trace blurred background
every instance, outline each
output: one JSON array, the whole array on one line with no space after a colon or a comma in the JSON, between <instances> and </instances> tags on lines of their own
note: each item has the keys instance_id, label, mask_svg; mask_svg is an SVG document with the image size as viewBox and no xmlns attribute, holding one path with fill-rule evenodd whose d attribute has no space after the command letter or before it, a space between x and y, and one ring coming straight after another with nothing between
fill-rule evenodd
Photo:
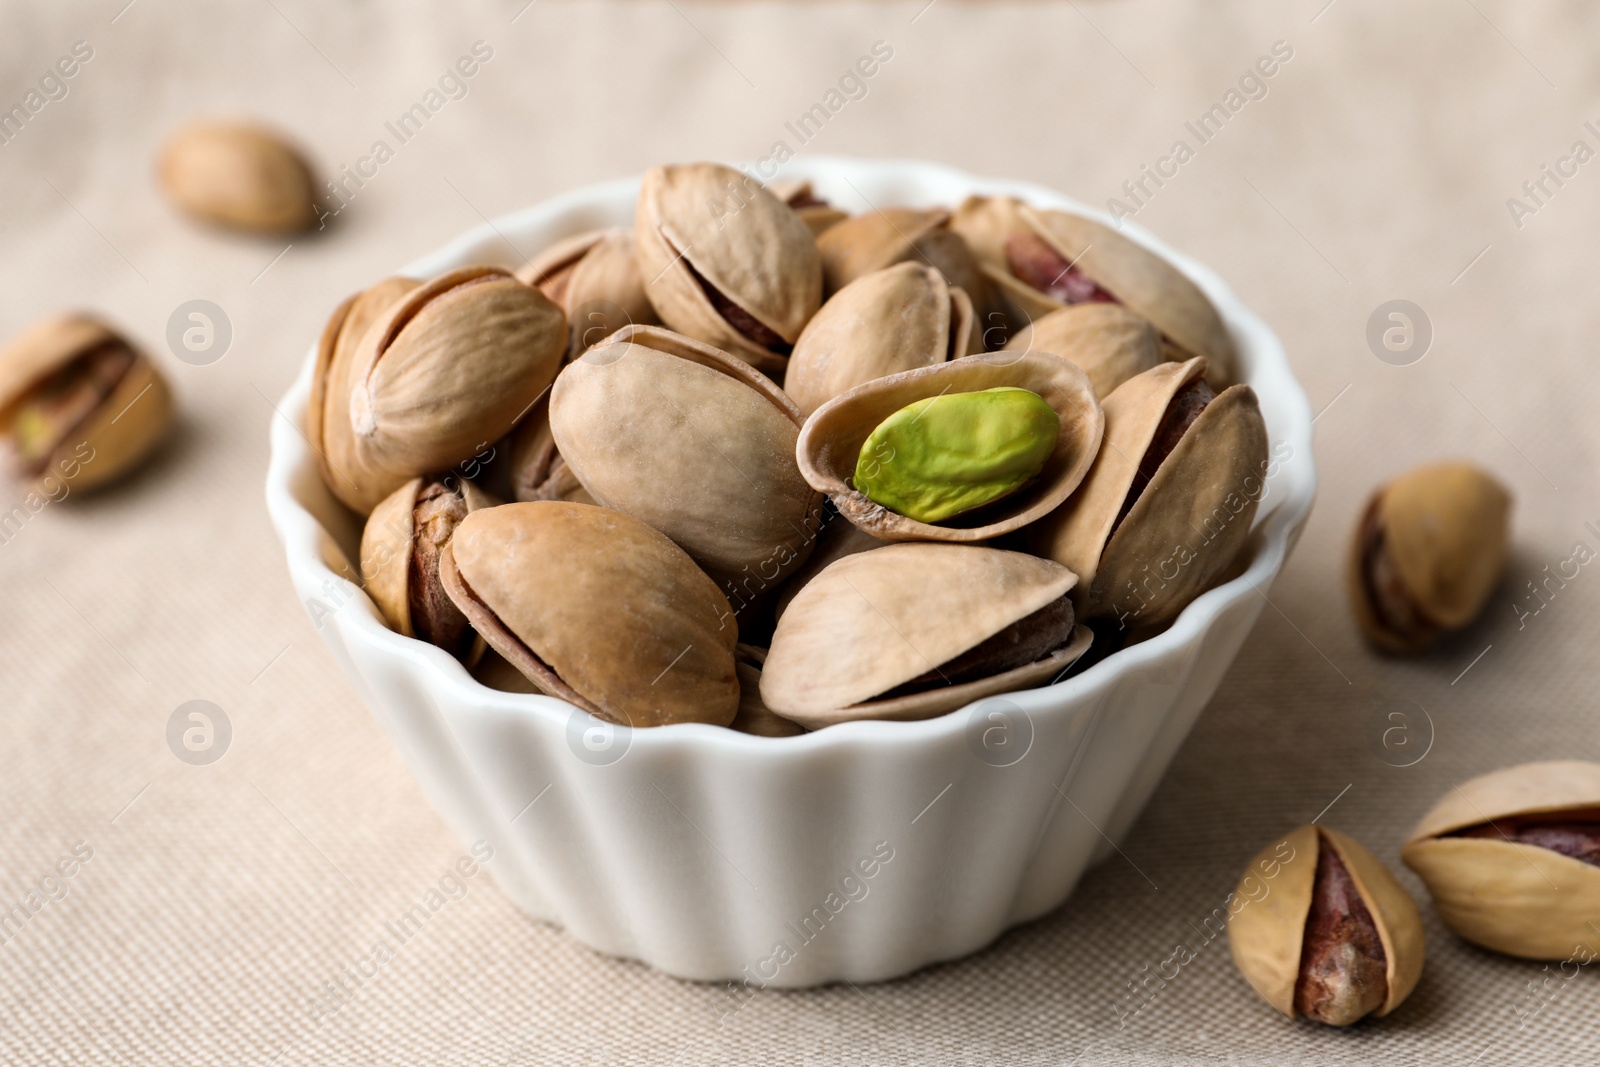
<instances>
[{"instance_id":1,"label":"blurred background","mask_svg":"<svg viewBox=\"0 0 1600 1067\"><path fill-rule=\"evenodd\" d=\"M369 3L11 2L0 8L0 113L23 104L27 119L0 125L0 337L55 309L95 308L151 351L179 394L180 429L145 470L107 493L53 504L1 533L0 905L11 907L73 855L76 872L0 948L4 1060L19 1063L1142 1063L1581 1062L1595 1045L1600 997L1588 977L1528 1003L1541 969L1459 944L1425 907L1431 964L1412 1000L1385 1022L1337 1034L1277 1018L1238 977L1218 942L1148 999L1129 993L1224 896L1261 840L1318 814L1367 843L1421 896L1394 854L1415 820L1452 783L1514 761L1594 754L1591 669L1600 585L1581 576L1534 600L1531 585L1581 543L1600 551L1593 357L1600 261L1600 75L1591 59L1600 13L1579 2L1296 0L1291 3L1112 2L710 3L644 0ZM595 955L554 929L524 920L483 876L373 975L345 979L381 930L463 855L334 665L295 598L261 501L269 422L330 312L343 297L483 222L586 183L633 175L660 161L761 159L781 140L800 154L916 158L1039 183L1126 215L1213 268L1278 332L1317 415L1318 508L1252 637L1131 835L1059 911L971 958L885 985L760 994L748 1002ZM1358 508L1376 484L1407 466L1448 455L1473 459L1516 494L1512 564L1480 623L1425 657L1401 662L1368 652L1346 607L1343 562ZM327 230L286 240L240 238L193 225L161 198L155 155L172 128L201 116L248 116L283 130L344 193ZM175 759L164 732L174 708L201 698L226 714L231 743L210 766ZM182 358L166 339L174 312L195 299L220 308L232 339L207 363ZM1431 746L1422 760L1397 767L1370 729L1396 701L1426 709ZM789 127L875 47L891 57L804 143ZM1398 352L1371 341L1395 301L1407 301L1418 341ZM445 101L403 142L388 126L432 90ZM483 60L472 77L440 81L468 53Z\"/></svg>"}]
</instances>

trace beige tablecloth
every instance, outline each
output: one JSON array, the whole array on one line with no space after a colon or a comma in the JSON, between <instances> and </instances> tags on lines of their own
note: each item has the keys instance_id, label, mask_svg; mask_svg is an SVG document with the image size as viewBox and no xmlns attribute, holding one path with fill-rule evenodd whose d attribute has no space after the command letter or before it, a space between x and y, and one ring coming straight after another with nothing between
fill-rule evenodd
<instances>
[{"instance_id":1,"label":"beige tablecloth","mask_svg":"<svg viewBox=\"0 0 1600 1067\"><path fill-rule=\"evenodd\" d=\"M1131 993L1224 897L1245 860L1272 835L1321 814L1393 863L1408 826L1451 783L1513 761L1597 752L1593 668L1600 581L1584 572L1532 600L1528 583L1600 536L1595 410L1600 163L1577 163L1574 142L1600 148L1599 12L1587 3L1192 2L721 4L539 0L457 4L31 2L0 11L0 108L39 103L0 147L0 336L62 306L98 307L154 349L181 395L182 429L149 470L113 493L49 505L1 537L0 908L38 903L0 945L0 1061L103 1064L856 1063L1587 1063L1600 1039L1594 976L1567 980L1457 943L1425 906L1430 961L1414 997L1389 1019L1341 1033L1283 1021L1253 995L1216 941L1150 998ZM1068 905L972 958L879 986L760 993L733 1017L723 992L597 956L554 929L527 921L482 877L372 976L353 974L378 929L441 878L461 852L319 643L291 588L261 500L269 419L308 344L339 297L491 216L662 160L759 158L879 40L894 54L802 151L918 157L1046 183L1098 204L1115 195L1146 225L1216 268L1279 332L1319 416L1320 505L1256 630L1122 851L1088 875ZM1450 453L1477 459L1516 490L1516 546L1508 577L1480 624L1425 659L1385 662L1360 645L1343 599L1341 556L1355 510L1375 481L1414 462ZM479 40L493 56L353 194L332 232L287 246L206 233L173 216L152 185L152 157L165 130L198 113L254 113L295 132L328 173L358 161ZM214 301L232 322L231 348L210 366L179 362L165 344L169 315L192 298ZM208 767L181 763L165 740L171 712L193 698L215 702L234 730L227 756ZM1379 360L1367 341L1368 317L1390 299L1415 301L1432 325L1431 349L1409 366ZM1393 705L1427 712L1432 750L1408 768L1371 740L1372 722ZM61 81L43 80L80 40L92 55Z\"/></svg>"}]
</instances>

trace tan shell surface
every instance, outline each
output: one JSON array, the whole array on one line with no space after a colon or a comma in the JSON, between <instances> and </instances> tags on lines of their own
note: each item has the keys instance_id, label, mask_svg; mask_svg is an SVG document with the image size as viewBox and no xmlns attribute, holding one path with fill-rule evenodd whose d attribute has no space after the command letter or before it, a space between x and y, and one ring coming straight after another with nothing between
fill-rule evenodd
<instances>
[{"instance_id":1,"label":"tan shell surface","mask_svg":"<svg viewBox=\"0 0 1600 1067\"><path fill-rule=\"evenodd\" d=\"M159 176L165 192L183 210L204 221L260 234L287 234L306 230L317 220L315 184L310 167L300 154L279 135L262 127L238 122L197 122L180 129L166 141L159 163Z\"/></svg>"},{"instance_id":2,"label":"tan shell surface","mask_svg":"<svg viewBox=\"0 0 1600 1067\"><path fill-rule=\"evenodd\" d=\"M834 294L861 277L907 260L918 260L915 245L936 229L946 224L950 217L949 212L939 209L922 209L894 206L851 217L828 228L816 241L824 275L824 292Z\"/></svg>"},{"instance_id":3,"label":"tan shell surface","mask_svg":"<svg viewBox=\"0 0 1600 1067\"><path fill-rule=\"evenodd\" d=\"M1080 576L1080 592L1086 592L1096 579L1108 538L1138 473L1138 468L1176 394L1186 385L1204 374L1203 362L1197 359L1184 364L1164 363L1129 380L1102 400L1105 423L1104 440L1081 487L1060 507L1027 530L1031 549L1068 567Z\"/></svg>"},{"instance_id":4,"label":"tan shell surface","mask_svg":"<svg viewBox=\"0 0 1600 1067\"><path fill-rule=\"evenodd\" d=\"M459 525L448 547L450 566L505 629L480 628L492 647L515 663L530 651L564 683L613 721L640 727L690 721L729 725L739 706L739 686L734 667L735 628L728 602L693 561L661 533L618 511L581 504L548 501L505 505L472 513ZM505 647L507 633L524 647Z\"/></svg>"},{"instance_id":5,"label":"tan shell surface","mask_svg":"<svg viewBox=\"0 0 1600 1067\"><path fill-rule=\"evenodd\" d=\"M1212 303L1187 276L1156 254L1106 226L1085 217L1057 211L1038 211L1023 207L1022 216L1067 259L1132 310L1150 320L1158 330L1190 354L1206 358L1216 386L1237 380L1237 352L1228 331Z\"/></svg>"},{"instance_id":6,"label":"tan shell surface","mask_svg":"<svg viewBox=\"0 0 1600 1067\"><path fill-rule=\"evenodd\" d=\"M761 673L760 667L741 658L736 661L736 671L740 686L740 700L738 712L729 727L734 730L758 736L777 737L797 736L806 732L804 727L771 711L762 700L759 689Z\"/></svg>"},{"instance_id":7,"label":"tan shell surface","mask_svg":"<svg viewBox=\"0 0 1600 1067\"><path fill-rule=\"evenodd\" d=\"M550 426L561 456L597 502L628 513L668 535L720 583L751 573L768 583L778 581L801 563L810 550L821 498L801 476L794 457L800 418L790 402L769 382L732 356L652 328L635 328L589 351L561 374L551 394ZM700 350L694 359L685 354L688 345Z\"/></svg>"},{"instance_id":8,"label":"tan shell surface","mask_svg":"<svg viewBox=\"0 0 1600 1067\"><path fill-rule=\"evenodd\" d=\"M1149 484L1107 543L1095 578L1082 602L1085 618L1112 614L1147 625L1171 619L1198 595L1210 588L1235 560L1246 543L1264 489L1269 447L1266 429L1257 398L1248 385L1228 387L1208 405L1158 469Z\"/></svg>"},{"instance_id":9,"label":"tan shell surface","mask_svg":"<svg viewBox=\"0 0 1600 1067\"><path fill-rule=\"evenodd\" d=\"M831 519L827 519L816 535L813 549L803 565L787 579L778 593L775 603L775 615L780 618L794 597L808 582L833 562L846 556L883 547L890 543L874 537L835 514Z\"/></svg>"},{"instance_id":10,"label":"tan shell surface","mask_svg":"<svg viewBox=\"0 0 1600 1067\"><path fill-rule=\"evenodd\" d=\"M354 473L357 467L353 429L350 422L349 400L355 352L364 335L378 317L401 298L423 283L394 275L343 301L330 317L320 337L305 418L307 439L312 445L326 485L345 505L353 507L362 499Z\"/></svg>"},{"instance_id":11,"label":"tan shell surface","mask_svg":"<svg viewBox=\"0 0 1600 1067\"><path fill-rule=\"evenodd\" d=\"M766 371L782 371L787 356L756 346L718 314L695 277L696 273L791 346L822 302L822 267L810 229L787 205L740 171L716 164L701 163L651 168L642 181L636 215L639 266L648 298L664 322L675 330L727 351ZM711 209L714 204L724 205L721 214Z\"/></svg>"},{"instance_id":12,"label":"tan shell surface","mask_svg":"<svg viewBox=\"0 0 1600 1067\"><path fill-rule=\"evenodd\" d=\"M1003 348L1008 351L1044 351L1065 357L1083 368L1102 402L1123 383L1165 362L1159 333L1147 319L1117 304L1090 303L1063 307L1022 327Z\"/></svg>"},{"instance_id":13,"label":"tan shell surface","mask_svg":"<svg viewBox=\"0 0 1600 1067\"><path fill-rule=\"evenodd\" d=\"M847 213L827 203L803 204L805 200L815 197L813 188L809 180L795 179L769 183L767 187L776 197L790 207L807 225L814 237L850 217Z\"/></svg>"},{"instance_id":14,"label":"tan shell surface","mask_svg":"<svg viewBox=\"0 0 1600 1067\"><path fill-rule=\"evenodd\" d=\"M660 321L644 290L644 281L638 268L637 241L634 231L623 227L588 231L559 241L516 271L516 278L545 292L568 316L571 334L570 355L575 356L628 324L653 324Z\"/></svg>"},{"instance_id":15,"label":"tan shell surface","mask_svg":"<svg viewBox=\"0 0 1600 1067\"><path fill-rule=\"evenodd\" d=\"M1573 760L1555 760L1526 763L1505 768L1468 780L1443 795L1413 830L1408 842L1437 836L1506 817L1592 809L1600 809L1600 763Z\"/></svg>"},{"instance_id":16,"label":"tan shell surface","mask_svg":"<svg viewBox=\"0 0 1600 1067\"><path fill-rule=\"evenodd\" d=\"M1383 490L1380 508L1387 553L1408 590L1430 618L1447 628L1460 628L1476 617L1504 571L1509 547L1511 495L1497 480L1468 463L1443 463L1419 467L1398 477Z\"/></svg>"},{"instance_id":17,"label":"tan shell surface","mask_svg":"<svg viewBox=\"0 0 1600 1067\"><path fill-rule=\"evenodd\" d=\"M813 717L846 711L934 669L1070 591L1077 577L1060 565L1025 554L972 545L915 543L893 545L840 558L801 588L779 620L762 673L762 697L773 711L809 726Z\"/></svg>"},{"instance_id":18,"label":"tan shell surface","mask_svg":"<svg viewBox=\"0 0 1600 1067\"><path fill-rule=\"evenodd\" d=\"M1409 841L1402 849L1402 859L1427 885L1435 907L1448 927L1464 939L1502 953L1525 958L1555 960L1570 958L1578 946L1596 944L1595 917L1600 914L1600 868L1554 851L1529 844L1489 839L1431 837Z\"/></svg>"},{"instance_id":19,"label":"tan shell surface","mask_svg":"<svg viewBox=\"0 0 1600 1067\"><path fill-rule=\"evenodd\" d=\"M801 472L811 485L830 496L842 516L872 535L890 541L920 540L966 542L985 540L1022 527L1050 513L1076 489L1087 473L1101 444L1105 419L1086 374L1072 362L1053 355L1035 352L979 354L870 381L828 401L809 417L801 432L796 451ZM862 444L882 420L917 400L945 393L973 392L1003 386L1023 387L1040 395L1059 415L1062 429L1055 448L1035 482L1008 497L939 525L926 524L884 509L850 485Z\"/></svg>"},{"instance_id":20,"label":"tan shell surface","mask_svg":"<svg viewBox=\"0 0 1600 1067\"><path fill-rule=\"evenodd\" d=\"M1420 914L1415 902L1386 866L1361 844L1344 833L1323 827L1324 834L1343 862L1373 919L1386 955L1387 992L1384 1004L1373 1013L1379 1016L1388 1015L1411 994L1421 976L1425 954L1424 936Z\"/></svg>"},{"instance_id":21,"label":"tan shell surface","mask_svg":"<svg viewBox=\"0 0 1600 1067\"><path fill-rule=\"evenodd\" d=\"M354 506L364 513L411 476L448 468L506 434L552 382L564 358L567 340L565 316L546 296L495 267L468 267L447 273L408 293L379 317L360 342L351 374L350 419L354 432L355 472L347 472L359 487Z\"/></svg>"},{"instance_id":22,"label":"tan shell surface","mask_svg":"<svg viewBox=\"0 0 1600 1067\"><path fill-rule=\"evenodd\" d=\"M364 590L377 606L391 628L404 636L415 637L410 608L410 565L414 547L416 499L424 480L418 476L408 481L379 503L366 518L360 545L360 569ZM496 505L496 501L470 481L463 480L459 482L469 512Z\"/></svg>"},{"instance_id":23,"label":"tan shell surface","mask_svg":"<svg viewBox=\"0 0 1600 1067\"><path fill-rule=\"evenodd\" d=\"M4 412L49 377L80 356L104 345L125 340L114 329L98 319L82 313L64 313L40 319L17 335L0 350L0 412Z\"/></svg>"},{"instance_id":24,"label":"tan shell surface","mask_svg":"<svg viewBox=\"0 0 1600 1067\"><path fill-rule=\"evenodd\" d=\"M1231 918L1228 927L1230 948L1237 969L1261 997L1286 1016L1294 1018L1294 994L1299 975L1305 927L1312 900L1321 842L1315 825L1304 825L1268 845L1249 862L1235 892L1250 901ZM1247 890L1247 881L1253 877L1267 887L1266 894L1255 900L1256 894ZM1285 843L1293 853L1283 860L1279 847ZM1278 872L1270 877L1264 874L1275 866Z\"/></svg>"},{"instance_id":25,"label":"tan shell surface","mask_svg":"<svg viewBox=\"0 0 1600 1067\"><path fill-rule=\"evenodd\" d=\"M794 348L784 380L784 389L805 416L828 400L860 384L901 371L946 362L955 346L957 356L968 354L972 340L972 308L964 295L954 300L949 286L936 270L908 261L860 277L835 294L808 324Z\"/></svg>"}]
</instances>

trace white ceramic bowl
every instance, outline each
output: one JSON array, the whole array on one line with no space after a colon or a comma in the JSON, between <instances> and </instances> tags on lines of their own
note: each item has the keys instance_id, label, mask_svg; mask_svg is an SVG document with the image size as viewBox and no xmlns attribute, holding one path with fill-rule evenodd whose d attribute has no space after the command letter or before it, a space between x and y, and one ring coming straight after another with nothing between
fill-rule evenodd
<instances>
[{"instance_id":1,"label":"white ceramic bowl","mask_svg":"<svg viewBox=\"0 0 1600 1067\"><path fill-rule=\"evenodd\" d=\"M325 491L299 425L307 400L313 351L273 423L266 499L297 591L331 651L448 822L465 843L485 839L497 849L491 868L503 890L531 916L559 924L588 945L683 977L796 987L836 980L876 981L979 950L1007 928L1059 907L1088 866L1106 857L1132 824L1250 630L1309 513L1315 488L1309 407L1274 334L1215 276L1127 222L1122 229L1187 273L1215 302L1241 353L1242 376L1258 393L1277 459L1257 516L1246 573L1194 600L1167 630L1055 685L989 700L921 723L855 721L799 737L772 739L696 724L634 730L604 728L559 699L494 691L477 683L446 652L389 631L351 576L359 538L358 522ZM1013 194L1047 207L1106 217L1045 188L979 178L931 164L801 158L782 176L811 178L819 194L852 212L880 205L950 205L975 192ZM404 269L419 278L474 262L512 263L507 241L530 253L582 228L631 223L637 179L585 188L479 228Z\"/></svg>"}]
</instances>

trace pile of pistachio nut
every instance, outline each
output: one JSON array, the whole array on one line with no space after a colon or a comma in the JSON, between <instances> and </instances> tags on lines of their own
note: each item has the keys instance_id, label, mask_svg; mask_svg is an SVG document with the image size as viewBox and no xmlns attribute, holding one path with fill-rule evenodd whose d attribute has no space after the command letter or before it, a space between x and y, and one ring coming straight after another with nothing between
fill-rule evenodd
<instances>
[{"instance_id":1,"label":"pile of pistachio nut","mask_svg":"<svg viewBox=\"0 0 1600 1067\"><path fill-rule=\"evenodd\" d=\"M1525 764L1492 772L1454 787L1423 816L1401 849L1401 859L1424 881L1441 919L1459 937L1490 950L1518 957L1559 962L1567 980L1600 955L1600 763L1559 760ZM1419 908L1385 865L1353 838L1328 828L1307 824L1272 843L1251 861L1216 921L1227 926L1232 953L1239 970L1261 996L1285 1015L1339 1026L1390 1013L1411 994L1423 972L1424 936Z\"/></svg>"},{"instance_id":2,"label":"pile of pistachio nut","mask_svg":"<svg viewBox=\"0 0 1600 1067\"><path fill-rule=\"evenodd\" d=\"M425 281L393 276L340 304L322 335L305 428L331 493L366 519L360 556L364 585L394 630L446 648L489 684L555 695L608 721L637 727L696 721L780 736L854 719L922 719L987 696L1051 683L1097 646L1097 657L1164 624L1237 565L1268 475L1268 438L1255 393L1235 381L1235 350L1216 310L1190 279L1107 226L1005 197L974 197L953 209L888 207L851 218L816 198L808 184L766 187L732 168L705 163L652 168L642 181L634 227L585 232L557 242L517 271L471 265Z\"/></svg>"}]
</instances>

